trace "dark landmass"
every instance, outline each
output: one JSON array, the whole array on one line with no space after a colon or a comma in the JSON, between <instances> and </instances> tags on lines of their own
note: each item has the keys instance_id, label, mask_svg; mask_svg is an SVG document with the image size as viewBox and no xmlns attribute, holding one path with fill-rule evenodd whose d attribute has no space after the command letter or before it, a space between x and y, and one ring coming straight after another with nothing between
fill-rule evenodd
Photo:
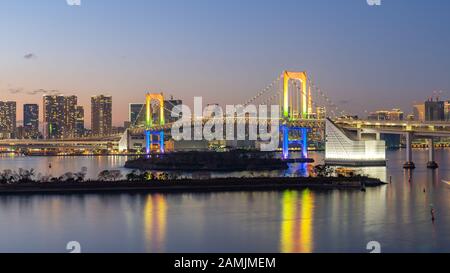
<instances>
[{"instance_id":1,"label":"dark landmass","mask_svg":"<svg viewBox=\"0 0 450 273\"><path fill-rule=\"evenodd\" d=\"M283 170L288 169L288 163L278 158L275 158L273 153L253 152L245 152L237 150L236 151L224 152L179 152L155 155L149 155L125 162L125 168L144 170L161 171L217 171L221 172L238 171L254 171L277 170Z\"/></svg>"},{"instance_id":2,"label":"dark landmass","mask_svg":"<svg viewBox=\"0 0 450 273\"><path fill-rule=\"evenodd\" d=\"M222 178L202 180L186 179L182 180L146 181L98 181L76 182L60 182L56 183L52 182L41 183L35 182L31 183L9 184L4 184L0 185L0 194L65 193L84 193L139 192L157 192L161 193L182 192L206 192L241 191L271 191L294 190L307 188L316 189L364 189L367 187L374 187L387 184L377 179L370 178L361 176L359 177L294 177L248 178Z\"/></svg>"}]
</instances>

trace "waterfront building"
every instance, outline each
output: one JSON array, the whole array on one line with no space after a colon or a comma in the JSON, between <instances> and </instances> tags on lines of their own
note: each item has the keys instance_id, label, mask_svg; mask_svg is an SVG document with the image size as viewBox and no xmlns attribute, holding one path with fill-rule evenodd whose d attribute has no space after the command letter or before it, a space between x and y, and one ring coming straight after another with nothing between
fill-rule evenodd
<instances>
[{"instance_id":1,"label":"waterfront building","mask_svg":"<svg viewBox=\"0 0 450 273\"><path fill-rule=\"evenodd\" d=\"M64 112L65 100L63 96L57 95L45 95L43 98L43 120L45 124L45 135L47 139L57 139L62 137L63 133L63 129L65 121L64 118Z\"/></svg>"},{"instance_id":2,"label":"waterfront building","mask_svg":"<svg viewBox=\"0 0 450 273\"><path fill-rule=\"evenodd\" d=\"M413 106L414 117L416 121L425 121L425 104L417 104Z\"/></svg>"},{"instance_id":3,"label":"waterfront building","mask_svg":"<svg viewBox=\"0 0 450 273\"><path fill-rule=\"evenodd\" d=\"M15 136L17 123L16 125L16 102L12 101L0 101L0 126L1 138L14 138Z\"/></svg>"},{"instance_id":4,"label":"waterfront building","mask_svg":"<svg viewBox=\"0 0 450 273\"><path fill-rule=\"evenodd\" d=\"M368 120L372 120L379 121L388 120L389 112L387 111L375 111L377 112L373 112L369 113L368 118Z\"/></svg>"},{"instance_id":5,"label":"waterfront building","mask_svg":"<svg viewBox=\"0 0 450 273\"><path fill-rule=\"evenodd\" d=\"M379 110L375 112L371 112L368 117L368 120L381 121L400 121L404 119L404 113L399 109L394 109L389 111L385 110Z\"/></svg>"},{"instance_id":6,"label":"waterfront building","mask_svg":"<svg viewBox=\"0 0 450 273\"><path fill-rule=\"evenodd\" d=\"M65 100L64 111L64 125L63 130L64 130L63 134L65 138L74 138L76 135L76 131L77 109L77 97L75 96L67 96L63 99Z\"/></svg>"},{"instance_id":7,"label":"waterfront building","mask_svg":"<svg viewBox=\"0 0 450 273\"><path fill-rule=\"evenodd\" d=\"M23 120L24 134L24 138L29 138L33 139L38 138L40 134L39 129L39 105L37 104L24 104L23 109Z\"/></svg>"},{"instance_id":8,"label":"waterfront building","mask_svg":"<svg viewBox=\"0 0 450 273\"><path fill-rule=\"evenodd\" d=\"M437 101L439 100L434 101L430 99L431 100L426 101L425 104L425 120L428 121L444 121L446 120L444 107L445 105L444 101Z\"/></svg>"},{"instance_id":9,"label":"waterfront building","mask_svg":"<svg viewBox=\"0 0 450 273\"><path fill-rule=\"evenodd\" d=\"M404 120L404 112L399 109L392 109L392 110L388 112L388 117L390 121L400 121Z\"/></svg>"},{"instance_id":10,"label":"waterfront building","mask_svg":"<svg viewBox=\"0 0 450 273\"><path fill-rule=\"evenodd\" d=\"M386 165L386 160L385 141L381 140L379 134L375 140L364 140L356 138L333 123L330 119L326 119L326 138L325 161L327 164L348 165Z\"/></svg>"},{"instance_id":11,"label":"waterfront building","mask_svg":"<svg viewBox=\"0 0 450 273\"><path fill-rule=\"evenodd\" d=\"M84 107L82 106L77 106L75 109L75 137L83 137L85 134L85 124L84 111Z\"/></svg>"},{"instance_id":12,"label":"waterfront building","mask_svg":"<svg viewBox=\"0 0 450 273\"><path fill-rule=\"evenodd\" d=\"M45 136L49 139L72 138L76 136L77 107L77 96L47 95L43 96L43 120L45 124Z\"/></svg>"},{"instance_id":13,"label":"waterfront building","mask_svg":"<svg viewBox=\"0 0 450 273\"><path fill-rule=\"evenodd\" d=\"M446 116L446 121L450 121L450 101L445 101L444 106L445 118Z\"/></svg>"},{"instance_id":14,"label":"waterfront building","mask_svg":"<svg viewBox=\"0 0 450 273\"><path fill-rule=\"evenodd\" d=\"M99 95L91 97L91 123L92 135L97 136L103 136L110 135L112 131L112 96Z\"/></svg>"}]
</instances>

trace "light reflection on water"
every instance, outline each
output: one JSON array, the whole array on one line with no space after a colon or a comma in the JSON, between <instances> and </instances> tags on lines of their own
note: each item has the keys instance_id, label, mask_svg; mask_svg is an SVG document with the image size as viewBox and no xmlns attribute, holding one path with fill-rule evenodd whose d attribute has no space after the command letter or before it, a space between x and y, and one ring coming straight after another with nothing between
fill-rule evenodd
<instances>
[{"instance_id":1,"label":"light reflection on water","mask_svg":"<svg viewBox=\"0 0 450 273\"><path fill-rule=\"evenodd\" d=\"M164 196L159 194L153 195L149 195L148 194L144 211L144 224L143 229L145 234L146 248L146 252L151 253L157 252L160 253L164 252L164 242L166 238L167 220L167 202Z\"/></svg>"},{"instance_id":2,"label":"light reflection on water","mask_svg":"<svg viewBox=\"0 0 450 273\"><path fill-rule=\"evenodd\" d=\"M312 194L308 189L300 192L294 191L285 191L283 194L282 201L280 237L280 251L283 253L309 253L313 252L313 225L314 203L314 198Z\"/></svg>"},{"instance_id":3,"label":"light reflection on water","mask_svg":"<svg viewBox=\"0 0 450 273\"><path fill-rule=\"evenodd\" d=\"M79 240L85 252L341 252L366 252L366 244L370 241L379 241L384 252L450 252L450 187L440 181L450 177L448 149L436 152L436 157L441 166L435 171L426 169L427 153L425 149L413 152L417 167L413 172L403 170L404 151L389 151L388 167L364 168L360 171L387 181L392 175L392 184L378 188L368 189L366 193L350 190L307 190L276 192L244 192L161 194L97 194L75 195L32 195L0 196L0 251L64 252L67 241ZM0 169L35 168L42 172L47 170L50 161L52 166L51 172L59 173L69 170L75 171L87 165L93 177L103 169L120 168L126 158L90 157L64 158L38 158L8 157L0 159ZM292 164L286 175L307 173L312 165ZM436 212L436 221L432 223L430 212L432 206ZM318 164L322 155L316 154Z\"/></svg>"}]
</instances>

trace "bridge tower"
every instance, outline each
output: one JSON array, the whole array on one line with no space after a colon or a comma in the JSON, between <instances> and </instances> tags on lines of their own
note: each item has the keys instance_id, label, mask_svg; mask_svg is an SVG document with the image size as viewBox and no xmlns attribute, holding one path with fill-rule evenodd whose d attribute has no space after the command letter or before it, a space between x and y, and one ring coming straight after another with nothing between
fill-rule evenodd
<instances>
[{"instance_id":1,"label":"bridge tower","mask_svg":"<svg viewBox=\"0 0 450 273\"><path fill-rule=\"evenodd\" d=\"M158 153L165 153L164 140L164 128L157 128L165 125L164 110L164 98L163 94L148 93L146 96L146 110L145 133L146 153L149 154L151 153L154 146L158 146ZM153 111L152 102L156 100L159 104L159 120L158 124L154 124L153 115Z\"/></svg>"},{"instance_id":2,"label":"bridge tower","mask_svg":"<svg viewBox=\"0 0 450 273\"><path fill-rule=\"evenodd\" d=\"M300 127L293 125L293 122L298 119L309 119L312 112L312 103L311 88L308 82L308 77L307 72L296 72L284 71L283 74L283 125L281 126L282 138L282 153L283 159L287 159L289 156L289 148L290 144L300 144L302 151L302 156L307 159L308 153L308 128L304 127ZM296 89L290 93L289 84L291 80L298 80L302 84L298 94ZM301 140L289 140L289 134L293 132L299 132L301 136ZM296 109L298 114L297 117L294 113ZM296 96L297 101L293 101Z\"/></svg>"}]
</instances>

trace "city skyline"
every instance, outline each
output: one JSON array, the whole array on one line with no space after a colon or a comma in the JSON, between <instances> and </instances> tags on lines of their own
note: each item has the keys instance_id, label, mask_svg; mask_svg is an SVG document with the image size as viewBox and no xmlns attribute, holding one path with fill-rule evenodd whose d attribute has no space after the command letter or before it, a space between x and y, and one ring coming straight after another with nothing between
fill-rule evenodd
<instances>
[{"instance_id":1,"label":"city skyline","mask_svg":"<svg viewBox=\"0 0 450 273\"><path fill-rule=\"evenodd\" d=\"M0 203L0 253L148 253L146 261L151 267L183 272L288 272L291 268L298 271L304 253L450 253L450 65L450 0L133 0L3 0L0 6Z\"/></svg>"},{"instance_id":2,"label":"city skyline","mask_svg":"<svg viewBox=\"0 0 450 273\"><path fill-rule=\"evenodd\" d=\"M363 116L365 109L393 108L398 107L409 113L414 102L423 101L435 91L443 90L442 97L450 98L450 80L445 72L450 68L450 57L446 53L450 43L450 35L440 26L450 23L443 6L450 6L449 2L403 1L387 2L379 7L368 6L364 1L344 1L337 3L326 1L287 1L292 8L288 9L275 3L250 1L229 1L213 4L203 0L188 4L178 1L137 1L124 6L118 1L86 1L79 7L68 6L64 1L42 1L35 3L20 1L1 3L0 20L11 20L11 14L24 17L11 28L1 23L0 29L8 42L0 46L0 100L13 100L20 104L40 102L42 94L47 91L79 96L81 105L88 106L91 95L108 94L125 103L114 104L113 125L121 125L128 115L128 104L144 102L146 92L164 92L167 97L172 95L190 105L196 95L204 97L205 103L233 104L244 101L267 85L267 80L276 77L283 69L308 70L315 81L342 109ZM90 109L86 107L86 121L89 125ZM127 20L117 21L118 16L124 16ZM22 116L22 108L18 107L18 116ZM271 24L265 24L265 18L270 18ZM297 11L302 8L306 11L300 15Z\"/></svg>"},{"instance_id":3,"label":"city skyline","mask_svg":"<svg viewBox=\"0 0 450 273\"><path fill-rule=\"evenodd\" d=\"M66 96L62 93L57 95L43 95L42 98L44 100L39 103L29 103L25 102L21 106L17 101L9 100L0 101L2 103L15 103L15 127L21 126L26 127L26 119L25 108L28 106L37 106L37 121L40 125L39 130L45 130L42 126L46 123L45 112L39 109L45 109L45 99L47 97L61 97L69 100L74 100L70 108L72 117L66 117L72 121L66 121L69 126L72 133L78 131L77 135L82 135L77 128L82 127L86 129L92 129L92 99L100 96L111 97L110 95L95 95L90 97L91 103L90 107L78 104L79 97L75 95ZM450 117L449 108L450 102L450 98L444 98L436 95L435 97L430 97L420 102L413 102L406 110L400 108L394 107L390 110L385 107L365 110L363 114L357 117L364 119L378 119L373 116L379 113L384 114L391 111L396 111L401 112L402 118L396 118L396 120L402 120L411 117L416 120L425 120L425 116L421 117L422 114L418 114L417 105L424 105L430 101L438 101L442 103L443 121L448 121ZM112 122L112 127L119 128L127 127L132 125L145 103L127 103L127 115L124 120L120 120L116 123ZM172 98L166 101L171 105L170 109L175 105L179 105L183 104L183 100L175 100ZM113 121L114 119L114 105L112 100L111 105L112 109L111 113ZM169 109L165 109L165 116L170 117ZM89 117L85 116L88 108L91 116ZM172 123L177 119L171 119ZM20 109L25 110L19 113ZM321 106L319 108L327 109ZM347 115L353 113L344 113ZM133 106L138 107L139 108L133 108Z\"/></svg>"}]
</instances>

